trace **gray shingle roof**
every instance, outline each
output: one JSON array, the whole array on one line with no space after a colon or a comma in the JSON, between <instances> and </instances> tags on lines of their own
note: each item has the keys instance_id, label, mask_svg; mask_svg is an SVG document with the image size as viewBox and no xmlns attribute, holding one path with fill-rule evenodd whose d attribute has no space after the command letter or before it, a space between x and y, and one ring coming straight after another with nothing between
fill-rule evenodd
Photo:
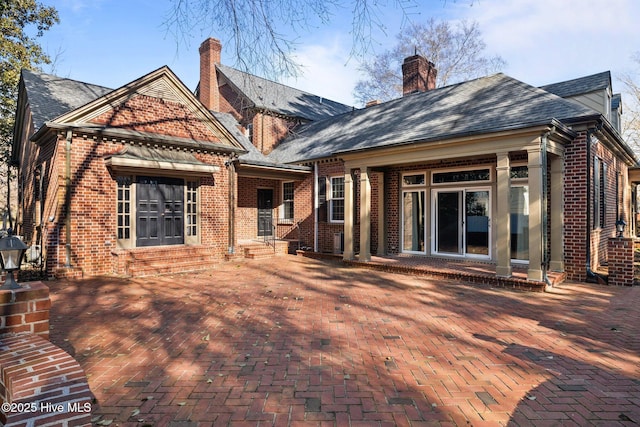
<instances>
[{"instance_id":1,"label":"gray shingle roof","mask_svg":"<svg viewBox=\"0 0 640 427\"><path fill-rule=\"evenodd\" d=\"M221 64L216 64L217 69L242 93L252 102L255 107L265 109L289 116L315 121L324 119L328 117L338 115L352 110L352 107L272 81L255 76Z\"/></svg>"},{"instance_id":2,"label":"gray shingle roof","mask_svg":"<svg viewBox=\"0 0 640 427\"><path fill-rule=\"evenodd\" d=\"M564 98L592 92L603 89L611 85L611 76L609 71L606 71L592 75L542 86L539 88Z\"/></svg>"},{"instance_id":3,"label":"gray shingle roof","mask_svg":"<svg viewBox=\"0 0 640 427\"><path fill-rule=\"evenodd\" d=\"M246 151L248 152L239 156L240 163L251 165L270 167L293 170L301 170L306 171L310 169L307 167L277 163L270 159L260 152L242 132L238 128L238 122L231 114L211 111L215 117L232 135L242 146Z\"/></svg>"},{"instance_id":4,"label":"gray shingle roof","mask_svg":"<svg viewBox=\"0 0 640 427\"><path fill-rule=\"evenodd\" d=\"M273 161L290 162L301 162L356 150L386 147L423 141L440 140L453 137L511 130L578 117L590 117L599 114L593 110L534 87L502 74L495 75L404 97L371 107L307 125L293 137L280 144L269 156Z\"/></svg>"},{"instance_id":5,"label":"gray shingle roof","mask_svg":"<svg viewBox=\"0 0 640 427\"><path fill-rule=\"evenodd\" d=\"M112 89L52 75L40 72L22 69L22 77L26 90L33 118L35 129L39 129L44 123L86 104L112 91Z\"/></svg>"}]
</instances>

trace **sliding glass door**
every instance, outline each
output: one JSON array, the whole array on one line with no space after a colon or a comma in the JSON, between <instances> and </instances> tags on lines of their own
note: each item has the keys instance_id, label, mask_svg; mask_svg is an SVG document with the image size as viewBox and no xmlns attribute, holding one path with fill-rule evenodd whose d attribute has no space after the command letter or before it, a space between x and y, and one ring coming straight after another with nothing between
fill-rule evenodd
<instances>
[{"instance_id":1,"label":"sliding glass door","mask_svg":"<svg viewBox=\"0 0 640 427\"><path fill-rule=\"evenodd\" d=\"M433 211L434 253L441 254L486 258L490 258L490 190L483 188L471 188L467 189L451 189L434 191L433 203L434 207Z\"/></svg>"}]
</instances>

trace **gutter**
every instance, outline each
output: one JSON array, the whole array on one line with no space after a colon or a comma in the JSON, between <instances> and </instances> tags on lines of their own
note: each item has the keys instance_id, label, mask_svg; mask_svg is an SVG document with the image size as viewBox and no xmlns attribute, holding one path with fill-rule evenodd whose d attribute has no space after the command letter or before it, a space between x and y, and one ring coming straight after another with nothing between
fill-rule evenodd
<instances>
[{"instance_id":1,"label":"gutter","mask_svg":"<svg viewBox=\"0 0 640 427\"><path fill-rule=\"evenodd\" d=\"M547 288L548 287L553 287L548 277L549 251L548 248L548 177L548 155L547 151L548 143L548 138L551 133L555 132L555 128L541 135L542 151L542 179L543 183L542 188L542 257L542 270L543 280Z\"/></svg>"},{"instance_id":2,"label":"gutter","mask_svg":"<svg viewBox=\"0 0 640 427\"><path fill-rule=\"evenodd\" d=\"M314 182L313 186L314 190L314 200L313 205L314 209L314 252L318 253L318 242L319 232L318 228L319 222L319 215L318 211L319 207L318 186L318 163L314 161L313 168L313 176Z\"/></svg>"},{"instance_id":3,"label":"gutter","mask_svg":"<svg viewBox=\"0 0 640 427\"><path fill-rule=\"evenodd\" d=\"M228 198L229 200L228 231L229 229L228 242L228 254L235 254L235 210L236 200L235 196L236 180L235 163L238 157L232 157L224 163L228 170L229 192Z\"/></svg>"},{"instance_id":4,"label":"gutter","mask_svg":"<svg viewBox=\"0 0 640 427\"><path fill-rule=\"evenodd\" d=\"M66 133L65 156L65 203L64 207L65 213L65 224L66 228L65 232L66 234L65 238L66 242L65 247L65 267L71 267L71 192L71 152L72 130L68 129Z\"/></svg>"}]
</instances>

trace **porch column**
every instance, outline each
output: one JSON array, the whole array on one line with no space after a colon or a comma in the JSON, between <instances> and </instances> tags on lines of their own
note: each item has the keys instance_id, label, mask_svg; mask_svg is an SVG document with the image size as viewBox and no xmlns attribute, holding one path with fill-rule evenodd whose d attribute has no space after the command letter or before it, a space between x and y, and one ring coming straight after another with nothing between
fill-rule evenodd
<instances>
[{"instance_id":1,"label":"porch column","mask_svg":"<svg viewBox=\"0 0 640 427\"><path fill-rule=\"evenodd\" d=\"M354 226L353 222L355 209L354 206L354 190L353 179L350 168L345 166L344 185L344 245L343 260L350 260L354 259Z\"/></svg>"},{"instance_id":2,"label":"porch column","mask_svg":"<svg viewBox=\"0 0 640 427\"><path fill-rule=\"evenodd\" d=\"M494 228L496 235L496 259L497 263L496 268L496 274L499 276L508 277L512 275L511 260L510 198L510 192L511 188L510 179L510 165L509 152L497 153L497 201L496 205L497 211L493 220Z\"/></svg>"},{"instance_id":3,"label":"porch column","mask_svg":"<svg viewBox=\"0 0 640 427\"><path fill-rule=\"evenodd\" d=\"M370 179L371 169L363 166L360 170L360 245L359 260L362 261L367 262L371 260L371 240L370 236L371 226L371 186Z\"/></svg>"},{"instance_id":4,"label":"porch column","mask_svg":"<svg viewBox=\"0 0 640 427\"><path fill-rule=\"evenodd\" d=\"M542 205L543 201L542 192L542 155L540 146L528 150L528 173L529 195L529 259L528 280L543 281L542 262L542 233L543 229L542 224Z\"/></svg>"},{"instance_id":5,"label":"porch column","mask_svg":"<svg viewBox=\"0 0 640 427\"><path fill-rule=\"evenodd\" d=\"M564 271L563 220L563 199L564 177L563 158L560 156L549 156L551 170L550 191L550 260L549 269L553 271Z\"/></svg>"},{"instance_id":6,"label":"porch column","mask_svg":"<svg viewBox=\"0 0 640 427\"><path fill-rule=\"evenodd\" d=\"M385 198L384 179L385 175L384 172L378 172L378 184L377 191L378 199L377 207L378 219L377 230L378 236L377 255L381 256L386 255L387 251L386 221L385 212Z\"/></svg>"}]
</instances>

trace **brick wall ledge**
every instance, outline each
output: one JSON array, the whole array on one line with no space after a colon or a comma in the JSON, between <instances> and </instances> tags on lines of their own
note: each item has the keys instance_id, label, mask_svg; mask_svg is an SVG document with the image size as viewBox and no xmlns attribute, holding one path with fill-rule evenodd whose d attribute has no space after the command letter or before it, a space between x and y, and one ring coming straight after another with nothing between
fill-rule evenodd
<instances>
[{"instance_id":1,"label":"brick wall ledge","mask_svg":"<svg viewBox=\"0 0 640 427\"><path fill-rule=\"evenodd\" d=\"M27 333L0 335L0 402L2 406L0 413L0 424L5 427L24 426L28 425L46 427L52 427L72 425L77 426L90 426L92 397L85 374L78 362L67 353L40 336Z\"/></svg>"}]
</instances>

